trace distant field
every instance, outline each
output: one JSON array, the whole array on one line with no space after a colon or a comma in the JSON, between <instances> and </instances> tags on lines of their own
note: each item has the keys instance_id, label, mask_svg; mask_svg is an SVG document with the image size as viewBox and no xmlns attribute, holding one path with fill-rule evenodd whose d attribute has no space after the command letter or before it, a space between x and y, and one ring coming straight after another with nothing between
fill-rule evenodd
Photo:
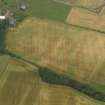
<instances>
[{"instance_id":1,"label":"distant field","mask_svg":"<svg viewBox=\"0 0 105 105\"><path fill-rule=\"evenodd\" d=\"M5 48L9 51L28 59L29 60L39 64L43 67L44 66L50 68L58 73L62 73L72 78L81 82L86 83L100 91L103 92L105 91L105 83L104 85L105 79L105 34L93 31L85 30L81 28L75 27L62 23L56 21L65 21L69 12L71 7L66 5L54 2L50 0L28 0L29 6L27 16L29 16L14 28L9 28L4 35L2 45L5 45ZM3 75L0 79L0 104L7 105L30 105L34 104L45 105L104 105L104 103L99 103L94 101L88 97L80 93L79 92L63 86L47 84L42 81L38 74L37 69L33 67L33 66L22 61L17 62L15 58L8 61L7 57L2 58L0 55L0 69L6 70ZM10 4L15 4L16 1L12 1L8 0L7 3ZM6 65L8 66L5 69L4 66ZM17 5L11 5L16 6Z\"/></svg>"},{"instance_id":2,"label":"distant field","mask_svg":"<svg viewBox=\"0 0 105 105\"><path fill-rule=\"evenodd\" d=\"M34 72L33 75L28 69L29 67L31 69L29 65L27 69L27 64L24 69L24 66L25 64L21 62L18 62L14 60L10 59L8 65L5 69L5 71L0 77L0 104L3 105L31 105L36 102L37 102L36 98L38 94L39 91L37 90L41 89L39 87L38 81L39 82L37 75L38 74ZM3 69L1 68L0 68L1 71Z\"/></svg>"},{"instance_id":3,"label":"distant field","mask_svg":"<svg viewBox=\"0 0 105 105\"><path fill-rule=\"evenodd\" d=\"M0 76L0 104L7 105L30 105L35 104L42 105L104 105L104 103L99 102L92 99L76 91L71 88L68 88L64 86L57 85L53 85L43 82L40 78L36 70L36 72L35 73L35 69L30 72L31 71L27 71L27 66L31 69L29 65L28 66L25 62L21 62L14 59L10 59L9 62L7 69L6 67L6 72L2 75L2 79ZM8 56L6 56L4 56L4 61L6 57L7 57L8 60Z\"/></svg>"},{"instance_id":4,"label":"distant field","mask_svg":"<svg viewBox=\"0 0 105 105\"><path fill-rule=\"evenodd\" d=\"M19 3L21 3L21 1L19 0L3 0L5 1L0 1L0 9L7 10L5 9L12 11L14 13L15 17L18 21L17 22L24 20L27 17L35 17L43 19L55 20L56 21L61 21L65 22L69 12L70 12L71 7L64 4L57 3L52 0L26 0L26 5L28 5L28 9L27 7L26 11L21 11L19 8ZM4 26L1 30L1 26L4 24L0 24L0 51L3 51L5 48L5 42L4 44L5 40L6 29Z\"/></svg>"},{"instance_id":5,"label":"distant field","mask_svg":"<svg viewBox=\"0 0 105 105\"><path fill-rule=\"evenodd\" d=\"M32 1L29 0L29 6L30 4L29 9L29 11L32 16L34 16L42 18L55 19L53 20L64 21L65 20L70 10L70 6L65 5L63 4L57 3L52 0L30 0Z\"/></svg>"},{"instance_id":6,"label":"distant field","mask_svg":"<svg viewBox=\"0 0 105 105\"><path fill-rule=\"evenodd\" d=\"M52 19L58 21L65 21L66 18L71 8L71 7L64 4L54 2L53 0L26 0L26 2L24 2L28 5L27 12L25 14L29 16L33 16L37 17L42 18ZM14 11L17 15L22 15L24 12L22 14L18 9L17 9L20 2L21 4L21 1L19 0L8 0L6 1L5 2L6 5L4 6L11 9L10 10ZM18 13L20 12L20 14Z\"/></svg>"},{"instance_id":7,"label":"distant field","mask_svg":"<svg viewBox=\"0 0 105 105\"><path fill-rule=\"evenodd\" d=\"M31 18L33 19L27 19L16 28L17 29L12 29L8 30L8 32L6 36L6 47L8 50L27 58L43 66L46 66L58 72L66 74L71 77L80 81L91 84L91 83L96 86L100 85L100 87L104 92L105 87L104 85L105 77L105 68L104 70L105 64L104 66L105 60L105 50L104 48L105 38L104 34L92 31L88 31L63 24L45 20L35 19Z\"/></svg>"},{"instance_id":8,"label":"distant field","mask_svg":"<svg viewBox=\"0 0 105 105\"><path fill-rule=\"evenodd\" d=\"M7 56L3 55L4 56L0 55L0 76L4 73L6 68L7 68L10 58L11 57Z\"/></svg>"},{"instance_id":9,"label":"distant field","mask_svg":"<svg viewBox=\"0 0 105 105\"><path fill-rule=\"evenodd\" d=\"M77 94L75 93L76 91L72 90L72 89L61 86L56 86L55 84L55 86L47 84L42 82L41 84L41 88L40 93L41 91L40 97L40 101L41 105L43 102L43 105L104 105L104 103L97 102L93 101L89 98L81 95L80 97L80 93L79 95L77 91Z\"/></svg>"},{"instance_id":10,"label":"distant field","mask_svg":"<svg viewBox=\"0 0 105 105\"><path fill-rule=\"evenodd\" d=\"M104 8L103 8L102 12L98 14L99 13L94 13L82 8L75 7L73 8L72 9L69 14L67 18L67 22L70 24L76 25L82 27L97 30L95 31L100 31L105 32L105 21Z\"/></svg>"},{"instance_id":11,"label":"distant field","mask_svg":"<svg viewBox=\"0 0 105 105\"><path fill-rule=\"evenodd\" d=\"M98 9L99 8L103 5L104 5L104 0L54 0L55 2L59 2L60 3L69 5L74 6L85 8L89 9L90 10Z\"/></svg>"},{"instance_id":12,"label":"distant field","mask_svg":"<svg viewBox=\"0 0 105 105\"><path fill-rule=\"evenodd\" d=\"M82 6L80 7L85 7L90 9L94 9L97 8L104 3L104 0L76 0L76 3L75 4Z\"/></svg>"}]
</instances>

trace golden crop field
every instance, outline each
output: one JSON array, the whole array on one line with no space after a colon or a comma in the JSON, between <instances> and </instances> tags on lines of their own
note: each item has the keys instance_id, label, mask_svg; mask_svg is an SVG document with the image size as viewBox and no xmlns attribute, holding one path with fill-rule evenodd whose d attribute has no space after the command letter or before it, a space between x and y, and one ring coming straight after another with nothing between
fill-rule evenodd
<instances>
[{"instance_id":1,"label":"golden crop field","mask_svg":"<svg viewBox=\"0 0 105 105\"><path fill-rule=\"evenodd\" d=\"M105 77L104 62L105 64L105 34L100 33L93 31L85 30L67 25L59 23L48 21L47 20L33 19L29 18L31 19L27 19L16 28L16 29L9 29L6 35L6 39L5 44L6 42L6 48L10 51L30 59L31 60L43 66L46 66L58 72L63 73L67 73L67 75L71 75L74 78L84 82L92 82L96 84L104 85Z\"/></svg>"},{"instance_id":2,"label":"golden crop field","mask_svg":"<svg viewBox=\"0 0 105 105\"><path fill-rule=\"evenodd\" d=\"M105 105L105 21L105 0L23 0L0 0L0 105Z\"/></svg>"},{"instance_id":3,"label":"golden crop field","mask_svg":"<svg viewBox=\"0 0 105 105\"><path fill-rule=\"evenodd\" d=\"M99 12L101 13L95 13L88 10L76 7L73 7L68 16L66 22L69 24L71 24L83 27L89 29L93 29L93 30L105 32L105 27L104 29L105 25L105 16L104 11L105 13L105 8L101 9L103 10Z\"/></svg>"},{"instance_id":4,"label":"golden crop field","mask_svg":"<svg viewBox=\"0 0 105 105\"><path fill-rule=\"evenodd\" d=\"M40 79L39 75L38 74L37 70L35 71L34 67L33 70L32 67L32 66L24 62L14 59L10 58L12 59L9 59L8 65L5 69L5 71L0 79L0 105L104 105L104 103L99 102L92 99L86 96L71 88L70 88L63 86L57 85L53 85L46 83ZM6 58L7 57L8 60L8 56L4 56L3 58L2 58L4 62ZM27 70L27 67L28 65L28 69L32 69L32 70L31 71ZM1 63L0 65L1 67Z\"/></svg>"},{"instance_id":5,"label":"golden crop field","mask_svg":"<svg viewBox=\"0 0 105 105\"><path fill-rule=\"evenodd\" d=\"M69 14L67 18L67 23L70 24L76 25L79 26L90 29L94 29L93 30L105 32L105 27L104 29L105 25L105 16L104 11L105 11L104 7L100 13L95 13L85 9L76 7L73 7Z\"/></svg>"},{"instance_id":6,"label":"golden crop field","mask_svg":"<svg viewBox=\"0 0 105 105\"><path fill-rule=\"evenodd\" d=\"M72 89L63 86L59 86L55 85L55 86L47 84L43 82L41 82L40 97L40 105L43 105L41 104L46 105L103 105L104 103L97 102L93 100L88 97L86 97L83 95L82 95L75 91L71 88Z\"/></svg>"},{"instance_id":7,"label":"golden crop field","mask_svg":"<svg viewBox=\"0 0 105 105\"><path fill-rule=\"evenodd\" d=\"M104 3L104 0L54 0L54 1L65 4L68 4L74 7L75 6L79 7L77 6L81 7L86 8L90 10L94 10L95 9L100 8L100 5L101 7Z\"/></svg>"},{"instance_id":8,"label":"golden crop field","mask_svg":"<svg viewBox=\"0 0 105 105\"><path fill-rule=\"evenodd\" d=\"M79 6L88 8L89 9L94 9L100 6L104 3L104 0L74 0L76 1L75 4Z\"/></svg>"}]
</instances>

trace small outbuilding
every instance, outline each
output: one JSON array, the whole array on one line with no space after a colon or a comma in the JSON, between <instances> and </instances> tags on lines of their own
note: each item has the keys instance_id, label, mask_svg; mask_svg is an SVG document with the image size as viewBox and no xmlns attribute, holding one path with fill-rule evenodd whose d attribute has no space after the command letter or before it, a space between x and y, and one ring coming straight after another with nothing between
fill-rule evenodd
<instances>
[{"instance_id":1,"label":"small outbuilding","mask_svg":"<svg viewBox=\"0 0 105 105\"><path fill-rule=\"evenodd\" d=\"M0 20L6 20L6 17L4 16L0 16Z\"/></svg>"},{"instance_id":2,"label":"small outbuilding","mask_svg":"<svg viewBox=\"0 0 105 105\"><path fill-rule=\"evenodd\" d=\"M24 10L28 9L27 8L27 4L25 2L21 2L19 5L19 9Z\"/></svg>"},{"instance_id":3,"label":"small outbuilding","mask_svg":"<svg viewBox=\"0 0 105 105\"><path fill-rule=\"evenodd\" d=\"M0 15L0 27L7 25L6 24L6 17L2 15Z\"/></svg>"},{"instance_id":4,"label":"small outbuilding","mask_svg":"<svg viewBox=\"0 0 105 105\"><path fill-rule=\"evenodd\" d=\"M16 25L16 19L12 17L8 19L8 23L9 27L15 27Z\"/></svg>"},{"instance_id":5,"label":"small outbuilding","mask_svg":"<svg viewBox=\"0 0 105 105\"><path fill-rule=\"evenodd\" d=\"M6 10L5 13L1 13L3 12L1 10L0 17L0 23L1 25L5 25L11 27L15 27L16 25L16 19L14 17L12 12L8 10Z\"/></svg>"}]
</instances>

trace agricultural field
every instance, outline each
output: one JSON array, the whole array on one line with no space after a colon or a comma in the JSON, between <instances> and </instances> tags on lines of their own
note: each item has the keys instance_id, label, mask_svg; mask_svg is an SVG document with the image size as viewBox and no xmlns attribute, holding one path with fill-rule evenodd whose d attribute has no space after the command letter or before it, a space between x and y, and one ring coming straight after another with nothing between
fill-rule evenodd
<instances>
[{"instance_id":1,"label":"agricultural field","mask_svg":"<svg viewBox=\"0 0 105 105\"><path fill-rule=\"evenodd\" d=\"M42 105L42 104L45 105L104 105L104 103L97 101L94 100L78 92L71 88L68 88L64 86L56 85L49 84L42 81L38 73L38 70L34 67L31 65L27 64L27 63L20 60L12 59L14 58L10 58L7 56L0 57L0 58L4 61L9 58L8 66L5 68L5 72L3 74L0 78L0 104L5 105ZM1 63L0 65L1 67Z\"/></svg>"},{"instance_id":2,"label":"agricultural field","mask_svg":"<svg viewBox=\"0 0 105 105\"><path fill-rule=\"evenodd\" d=\"M24 15L28 17L29 16L31 16L41 18L45 18L54 20L59 21L65 21L66 18L71 8L71 7L64 4L54 2L53 0L42 0L44 1L40 0L25 0L24 4L25 2L27 6L27 10L23 12L18 9L19 3L21 3L21 1L17 0L6 0L6 1L4 0L4 4L3 3L1 7L3 8L7 8L8 10L8 8L15 13L15 16L18 20L18 18L22 18L23 16ZM5 3L7 5L4 5Z\"/></svg>"},{"instance_id":3,"label":"agricultural field","mask_svg":"<svg viewBox=\"0 0 105 105\"><path fill-rule=\"evenodd\" d=\"M12 13L17 22L15 27L10 27L5 24L7 20L4 23L0 22L0 105L105 105L105 46L105 42L104 15L104 7L99 14L94 11L92 11L104 5L104 0L64 0L64 2L71 2L71 6L61 2L57 2L57 0L25 0L21 3L26 3L26 9L22 9L19 7L21 0L0 0L0 10L4 12L8 10Z\"/></svg>"},{"instance_id":4,"label":"agricultural field","mask_svg":"<svg viewBox=\"0 0 105 105\"><path fill-rule=\"evenodd\" d=\"M55 70L56 72L65 74L75 79L85 83L91 84L92 83L97 89L97 84L101 87L103 92L105 88L104 84L105 78L104 64L105 60L105 53L104 44L105 42L104 33L99 33L94 31L84 30L80 28L76 28L72 26L66 25L58 22L58 23L50 21L45 20L43 21L39 19L28 18L15 29L9 30L8 30L5 43L6 43L6 49L19 55L24 57L43 66L45 66ZM13 38L15 40L10 40ZM99 87L98 89L101 90ZM21 37L18 36L20 35Z\"/></svg>"},{"instance_id":5,"label":"agricultural field","mask_svg":"<svg viewBox=\"0 0 105 105\"><path fill-rule=\"evenodd\" d=\"M55 86L47 84L42 82L41 85L41 91L39 91L43 94L39 95L42 97L40 97L40 101L41 105L43 102L43 105L60 105L58 104L63 105L101 105L102 103L102 105L105 103L96 102L88 98L89 97L83 98L85 97L81 95L82 96L78 96L81 94L77 93L79 92L75 93L77 91L75 91L71 89L65 88L67 87L57 86L55 84ZM45 100L47 101L44 101Z\"/></svg>"},{"instance_id":6,"label":"agricultural field","mask_svg":"<svg viewBox=\"0 0 105 105\"><path fill-rule=\"evenodd\" d=\"M67 18L67 23L78 26L86 28L91 29L102 32L105 32L105 27L104 29L105 25L105 16L104 11L105 13L105 8L101 9L103 10L99 12L101 13L95 13L88 10L81 8L76 7L72 8L72 9L69 14ZM75 17L78 16L77 18Z\"/></svg>"},{"instance_id":7,"label":"agricultural field","mask_svg":"<svg viewBox=\"0 0 105 105\"><path fill-rule=\"evenodd\" d=\"M71 7L64 4L56 3L52 1L54 0L42 0L44 1L40 0L31 0L33 1L29 1L30 9L29 11L32 17L33 16L38 17L43 19L44 18L50 19L58 21L65 21L66 18L71 8Z\"/></svg>"},{"instance_id":8,"label":"agricultural field","mask_svg":"<svg viewBox=\"0 0 105 105\"><path fill-rule=\"evenodd\" d=\"M104 0L76 0L75 4L79 6L84 7L90 9L95 9L99 7L104 4Z\"/></svg>"},{"instance_id":9,"label":"agricultural field","mask_svg":"<svg viewBox=\"0 0 105 105\"><path fill-rule=\"evenodd\" d=\"M5 70L7 66L10 59L10 57L8 56L3 55L2 57L0 54L0 75L2 75L2 74Z\"/></svg>"},{"instance_id":10,"label":"agricultural field","mask_svg":"<svg viewBox=\"0 0 105 105\"><path fill-rule=\"evenodd\" d=\"M26 18L29 17L35 17L45 19L58 21L65 22L69 12L70 12L71 8L71 7L64 4L54 2L53 0L27 0L24 2L23 0L23 3L25 3L27 7L28 8L24 11L23 11L19 9L19 4L22 2L19 0L3 0L5 1L0 1L0 15L2 10L3 12L8 10L13 13L15 18L16 18L17 22L17 24L18 24ZM5 46L4 40L5 42L6 27L4 27L5 22L4 24L0 22L0 49L1 51L4 50Z\"/></svg>"},{"instance_id":11,"label":"agricultural field","mask_svg":"<svg viewBox=\"0 0 105 105\"><path fill-rule=\"evenodd\" d=\"M93 11L97 9L101 9L105 4L104 0L53 0L56 2L63 4L69 5L73 7L79 7Z\"/></svg>"}]
</instances>

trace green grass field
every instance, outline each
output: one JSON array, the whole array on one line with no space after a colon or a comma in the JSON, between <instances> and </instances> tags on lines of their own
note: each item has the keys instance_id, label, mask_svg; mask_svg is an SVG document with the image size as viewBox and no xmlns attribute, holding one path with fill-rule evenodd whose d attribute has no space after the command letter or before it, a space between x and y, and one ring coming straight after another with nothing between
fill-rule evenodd
<instances>
[{"instance_id":1,"label":"green grass field","mask_svg":"<svg viewBox=\"0 0 105 105\"><path fill-rule=\"evenodd\" d=\"M31 15L34 16L36 16L42 18L55 19L53 20L64 21L65 20L70 10L70 7L66 5L54 2L52 1L54 0L42 0L44 1L40 0L31 0L30 2L29 0L30 7L29 7Z\"/></svg>"},{"instance_id":2,"label":"green grass field","mask_svg":"<svg viewBox=\"0 0 105 105\"><path fill-rule=\"evenodd\" d=\"M70 6L64 5L66 4L57 3L52 0L26 0L26 2L28 5L27 12L24 14L27 14L29 16L34 16L40 18L44 19L42 18L52 19L58 21L65 21L66 18L70 10ZM3 6L6 8L11 8L9 9L13 11L18 15L19 10L17 10L18 4L21 2L19 0L15 1L17 0L8 0L3 3L7 4ZM17 11L17 14L16 12ZM21 14L22 16L22 13Z\"/></svg>"}]
</instances>

